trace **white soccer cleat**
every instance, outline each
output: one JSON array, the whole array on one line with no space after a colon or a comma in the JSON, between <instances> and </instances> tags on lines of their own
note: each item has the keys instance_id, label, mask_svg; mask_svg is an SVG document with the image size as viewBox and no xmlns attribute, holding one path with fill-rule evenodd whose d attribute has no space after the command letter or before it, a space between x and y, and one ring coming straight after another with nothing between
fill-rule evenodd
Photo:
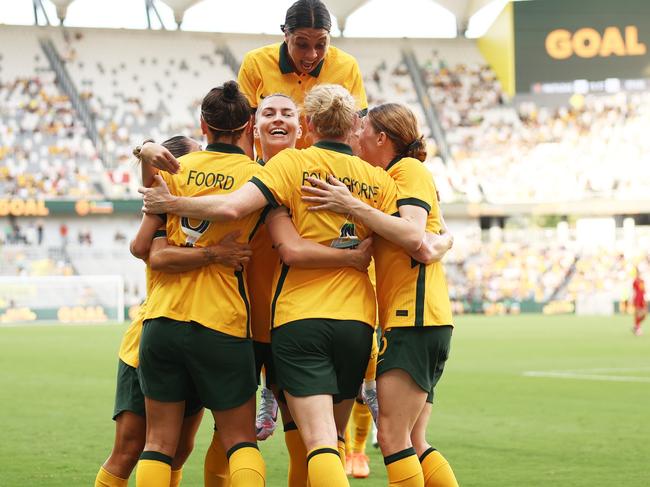
<instances>
[{"instance_id":1,"label":"white soccer cleat","mask_svg":"<svg viewBox=\"0 0 650 487\"><path fill-rule=\"evenodd\" d=\"M271 390L266 387L262 389L258 413L255 421L257 439L261 441L265 440L272 435L276 427L277 422L278 404Z\"/></svg>"},{"instance_id":2,"label":"white soccer cleat","mask_svg":"<svg viewBox=\"0 0 650 487\"><path fill-rule=\"evenodd\" d=\"M373 420L376 425L378 416L378 405L377 392L376 388L372 388L366 389L365 386L362 390L362 398L364 402L367 406L371 413Z\"/></svg>"}]
</instances>

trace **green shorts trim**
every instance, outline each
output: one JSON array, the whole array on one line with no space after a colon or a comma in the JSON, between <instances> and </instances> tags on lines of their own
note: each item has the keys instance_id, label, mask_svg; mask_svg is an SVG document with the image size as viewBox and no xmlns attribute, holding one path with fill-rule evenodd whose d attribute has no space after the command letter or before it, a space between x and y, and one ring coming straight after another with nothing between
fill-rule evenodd
<instances>
[{"instance_id":1,"label":"green shorts trim","mask_svg":"<svg viewBox=\"0 0 650 487\"><path fill-rule=\"evenodd\" d=\"M144 396L163 402L174 402L191 399L195 391L202 404L207 408L213 410L225 410L240 406L253 396L257 388L255 373L253 347L251 339L240 338L225 334L193 322L178 321L162 317L145 321L142 333L139 356L140 360L139 373L140 382Z\"/></svg>"},{"instance_id":2,"label":"green shorts trim","mask_svg":"<svg viewBox=\"0 0 650 487\"><path fill-rule=\"evenodd\" d=\"M271 344L269 343L253 341L255 360L255 368L258 386L261 384L261 371L264 367L265 381L266 386L270 388L272 385L276 384L276 375L273 361Z\"/></svg>"},{"instance_id":3,"label":"green shorts trim","mask_svg":"<svg viewBox=\"0 0 650 487\"><path fill-rule=\"evenodd\" d=\"M416 327L397 327L391 328L384 332L381 338L380 348L377 365L377 377L390 370L401 369L408 373L418 386L428 393L427 402L433 403L434 389L443 373L445 364L448 358L453 327L448 325L446 326Z\"/></svg>"},{"instance_id":4,"label":"green shorts trim","mask_svg":"<svg viewBox=\"0 0 650 487\"><path fill-rule=\"evenodd\" d=\"M121 413L128 411L145 418L145 408L144 395L141 388L137 369L127 364L121 360L118 360L118 364L115 401L114 411L112 419L116 420ZM203 409L203 406L196 394L186 402L185 417L193 416Z\"/></svg>"},{"instance_id":5,"label":"green shorts trim","mask_svg":"<svg viewBox=\"0 0 650 487\"><path fill-rule=\"evenodd\" d=\"M145 418L145 409L144 398L138 376L137 369L127 364L120 359L118 362L115 401L113 416L113 421L123 412L128 411Z\"/></svg>"},{"instance_id":6,"label":"green shorts trim","mask_svg":"<svg viewBox=\"0 0 650 487\"><path fill-rule=\"evenodd\" d=\"M301 397L322 394L332 395L335 403L356 397L364 377L370 354L373 329L363 322L351 320L317 319L305 319L291 322L273 329L271 344L277 379L279 387L294 396Z\"/></svg>"}]
</instances>

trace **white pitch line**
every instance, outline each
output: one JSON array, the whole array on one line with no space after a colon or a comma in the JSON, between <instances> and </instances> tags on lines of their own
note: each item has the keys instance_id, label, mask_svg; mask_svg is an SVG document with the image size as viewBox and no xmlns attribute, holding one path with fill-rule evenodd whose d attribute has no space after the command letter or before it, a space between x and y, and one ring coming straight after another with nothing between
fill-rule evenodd
<instances>
[{"instance_id":1,"label":"white pitch line","mask_svg":"<svg viewBox=\"0 0 650 487\"><path fill-rule=\"evenodd\" d=\"M633 382L650 383L650 377L619 376L611 375L605 375L583 374L570 372L526 371L522 375L529 377L553 378L582 380L601 381L624 382Z\"/></svg>"},{"instance_id":2,"label":"white pitch line","mask_svg":"<svg viewBox=\"0 0 650 487\"><path fill-rule=\"evenodd\" d=\"M556 371L551 372L558 372L563 373L567 372L576 373L582 373L605 372L614 372L612 373L621 372L643 372L650 371L650 367L636 367L632 368L599 368L577 369L571 369Z\"/></svg>"}]
</instances>

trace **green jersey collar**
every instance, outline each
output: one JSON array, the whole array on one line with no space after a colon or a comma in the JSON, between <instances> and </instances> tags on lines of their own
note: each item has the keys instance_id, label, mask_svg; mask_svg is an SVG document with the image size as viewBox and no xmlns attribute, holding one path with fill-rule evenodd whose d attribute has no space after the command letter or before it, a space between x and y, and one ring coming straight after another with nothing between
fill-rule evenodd
<instances>
[{"instance_id":1,"label":"green jersey collar","mask_svg":"<svg viewBox=\"0 0 650 487\"><path fill-rule=\"evenodd\" d=\"M236 154L240 154L245 155L245 151L240 147L235 145L219 142L213 142L215 143L207 144L206 151L220 152L225 153Z\"/></svg>"},{"instance_id":2,"label":"green jersey collar","mask_svg":"<svg viewBox=\"0 0 650 487\"><path fill-rule=\"evenodd\" d=\"M279 56L279 64L280 70L282 74L288 74L296 71L293 66L290 59L286 42L284 42L280 45ZM324 62L324 58L312 71L308 73L311 77L317 78L321 72Z\"/></svg>"},{"instance_id":3,"label":"green jersey collar","mask_svg":"<svg viewBox=\"0 0 650 487\"><path fill-rule=\"evenodd\" d=\"M351 156L354 155L351 147L348 145L340 142L324 140L320 140L313 145L319 148L330 150L346 154Z\"/></svg>"}]
</instances>

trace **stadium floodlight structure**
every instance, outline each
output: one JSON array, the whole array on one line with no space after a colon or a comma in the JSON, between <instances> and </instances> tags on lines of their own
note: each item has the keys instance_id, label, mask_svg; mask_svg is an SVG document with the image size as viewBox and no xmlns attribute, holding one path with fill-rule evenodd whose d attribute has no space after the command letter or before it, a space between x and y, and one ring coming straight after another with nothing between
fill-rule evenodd
<instances>
[{"instance_id":1,"label":"stadium floodlight structure","mask_svg":"<svg viewBox=\"0 0 650 487\"><path fill-rule=\"evenodd\" d=\"M56 9L57 16L61 25L62 25L66 17L68 7L73 0L49 0L55 5Z\"/></svg>"},{"instance_id":2,"label":"stadium floodlight structure","mask_svg":"<svg viewBox=\"0 0 650 487\"><path fill-rule=\"evenodd\" d=\"M187 9L200 2L202 0L163 0L172 10L174 14L174 18L178 29L180 29L183 19L185 13Z\"/></svg>"}]
</instances>

